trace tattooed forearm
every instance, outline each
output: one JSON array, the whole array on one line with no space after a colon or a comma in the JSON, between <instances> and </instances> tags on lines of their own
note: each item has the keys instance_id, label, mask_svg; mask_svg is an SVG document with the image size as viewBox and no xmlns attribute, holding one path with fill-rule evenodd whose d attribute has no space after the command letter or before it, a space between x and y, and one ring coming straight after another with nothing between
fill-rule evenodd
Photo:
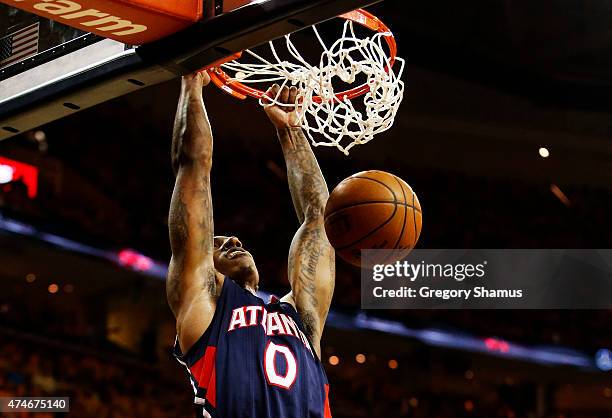
<instances>
[{"instance_id":1,"label":"tattooed forearm","mask_svg":"<svg viewBox=\"0 0 612 418\"><path fill-rule=\"evenodd\" d=\"M185 165L198 160L200 164L206 164L212 161L212 134L206 111L203 102L201 86L190 84L183 82L175 119L172 140L171 154L173 170L176 176L181 165Z\"/></svg>"},{"instance_id":2,"label":"tattooed forearm","mask_svg":"<svg viewBox=\"0 0 612 418\"><path fill-rule=\"evenodd\" d=\"M277 132L283 151L287 167L287 172L290 190L298 218L301 222L310 217L322 214L329 194L327 186L316 159L306 138L301 128L286 128Z\"/></svg>"},{"instance_id":3,"label":"tattooed forearm","mask_svg":"<svg viewBox=\"0 0 612 418\"><path fill-rule=\"evenodd\" d=\"M183 81L182 89L175 121L172 146L172 163L176 176L176 180L168 220L172 258L168 274L167 291L168 301L175 312L179 309L186 293L203 289L213 295L215 294L215 274L212 260L213 246L213 214L210 179L212 163L212 135L201 94L201 85L187 83Z\"/></svg>"}]
</instances>

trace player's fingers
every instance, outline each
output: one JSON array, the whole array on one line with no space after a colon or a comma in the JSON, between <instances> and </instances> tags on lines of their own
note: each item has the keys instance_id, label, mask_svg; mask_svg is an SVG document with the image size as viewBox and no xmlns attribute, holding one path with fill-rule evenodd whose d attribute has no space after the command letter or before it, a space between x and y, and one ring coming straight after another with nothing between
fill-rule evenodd
<instances>
[{"instance_id":1,"label":"player's fingers","mask_svg":"<svg viewBox=\"0 0 612 418\"><path fill-rule=\"evenodd\" d=\"M293 86L289 89L289 93L288 104L295 104L298 91L297 87Z\"/></svg>"},{"instance_id":2,"label":"player's fingers","mask_svg":"<svg viewBox=\"0 0 612 418\"><path fill-rule=\"evenodd\" d=\"M279 84L275 84L272 86L267 90L263 99L265 103L269 103L276 98L277 95L280 88Z\"/></svg>"},{"instance_id":3,"label":"player's fingers","mask_svg":"<svg viewBox=\"0 0 612 418\"><path fill-rule=\"evenodd\" d=\"M290 92L288 87L284 86L281 92L280 99L281 103L286 104L288 103L289 97Z\"/></svg>"}]
</instances>

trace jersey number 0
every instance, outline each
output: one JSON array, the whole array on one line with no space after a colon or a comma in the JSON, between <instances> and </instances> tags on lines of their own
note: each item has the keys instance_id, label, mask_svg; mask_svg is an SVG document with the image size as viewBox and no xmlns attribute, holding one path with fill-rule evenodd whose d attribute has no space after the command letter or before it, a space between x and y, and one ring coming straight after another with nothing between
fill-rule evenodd
<instances>
[{"instance_id":1,"label":"jersey number 0","mask_svg":"<svg viewBox=\"0 0 612 418\"><path fill-rule=\"evenodd\" d=\"M267 346L264 355L264 368L267 380L270 385L277 386L289 390L295 381L296 380L298 368L295 356L289 347L284 345L278 345L270 341ZM276 360L278 354L285 357L286 369L284 374L279 374L276 368Z\"/></svg>"}]
</instances>

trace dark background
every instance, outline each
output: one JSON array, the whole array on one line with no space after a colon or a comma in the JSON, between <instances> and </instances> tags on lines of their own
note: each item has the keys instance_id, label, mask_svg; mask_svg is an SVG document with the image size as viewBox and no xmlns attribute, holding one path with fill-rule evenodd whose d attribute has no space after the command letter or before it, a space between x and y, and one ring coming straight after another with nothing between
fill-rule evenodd
<instances>
[{"instance_id":1,"label":"dark background","mask_svg":"<svg viewBox=\"0 0 612 418\"><path fill-rule=\"evenodd\" d=\"M612 140L611 98L612 5L603 1L542 1L482 0L465 3L442 0L421 3L390 0L370 8L394 30L403 57L407 59L405 99L393 128L345 157L334 149L314 149L330 187L359 170L382 169L405 179L419 196L424 216L419 248L609 248L612 241L611 214ZM70 394L74 416L161 417L189 416L191 390L179 367L168 358L174 330L161 282L88 257L68 253L35 241L7 234L0 236L0 339L0 392L8 394ZM79 113L0 143L0 155L40 167L40 195L29 201L19 183L0 186L0 214L110 252L129 247L165 263L169 258L166 219L173 181L169 158L170 140L179 80L147 89ZM612 417L612 381L609 374L594 370L545 366L463 351L431 347L417 341L379 333L329 328L322 343L332 388L332 407L335 417ZM238 235L258 262L263 289L279 294L287 290L286 259L289 243L298 226L290 200L282 156L272 127L255 101L238 102L211 86L204 93L215 137L213 188L216 233ZM612 347L612 315L607 311L406 311L370 313L398 320L414 328L441 327L461 335L494 336L527 345L571 348L592 356L599 348ZM333 309L350 314L359 314L359 272L340 260ZM353 360L358 352L367 355L364 365ZM537 153L541 146L551 151L546 160ZM51 282L59 285L57 294L47 292ZM565 194L567 201L552 192L553 185ZM332 367L328 357L337 356L341 363ZM389 368L389 360L398 361L398 368Z\"/></svg>"}]
</instances>

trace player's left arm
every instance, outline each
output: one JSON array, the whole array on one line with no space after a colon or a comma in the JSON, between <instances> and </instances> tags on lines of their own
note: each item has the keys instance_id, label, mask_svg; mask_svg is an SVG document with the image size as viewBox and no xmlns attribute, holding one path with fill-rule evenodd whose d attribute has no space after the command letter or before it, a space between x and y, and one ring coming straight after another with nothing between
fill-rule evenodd
<instances>
[{"instance_id":1,"label":"player's left arm","mask_svg":"<svg viewBox=\"0 0 612 418\"><path fill-rule=\"evenodd\" d=\"M324 210L329 194L326 183L309 143L297 121L297 115L293 107L269 106L264 109L276 128L286 163L289 187L298 218L301 225L294 237L290 248L288 264L288 274L292 292L289 296L294 304L304 324L305 331L320 358L320 341L332 298L335 282L335 253L326 236L324 225ZM282 103L295 103L297 88L283 88L279 97ZM267 93L274 98L278 92L279 87L274 85Z\"/></svg>"}]
</instances>

